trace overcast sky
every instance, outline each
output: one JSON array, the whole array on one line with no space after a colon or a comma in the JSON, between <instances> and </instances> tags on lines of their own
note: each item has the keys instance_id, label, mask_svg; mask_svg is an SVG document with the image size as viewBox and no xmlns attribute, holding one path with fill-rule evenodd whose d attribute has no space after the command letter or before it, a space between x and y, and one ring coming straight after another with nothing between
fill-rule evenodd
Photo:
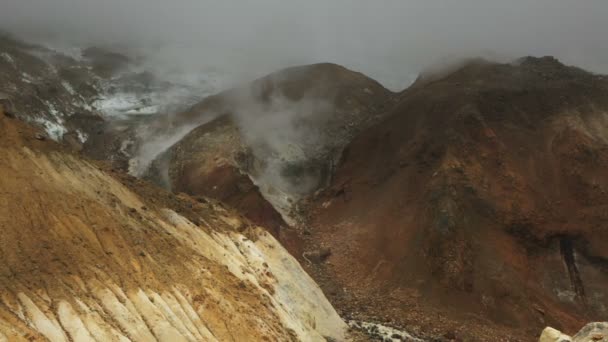
<instances>
[{"instance_id":1,"label":"overcast sky","mask_svg":"<svg viewBox=\"0 0 608 342\"><path fill-rule=\"evenodd\" d=\"M87 45L106 44L120 44L141 49L164 62L186 68L205 66L228 70L243 78L256 77L285 66L325 61L335 62L366 73L395 89L404 86L408 79L429 65L445 60L466 56L494 56L498 58L513 58L525 55L554 55L566 62L608 74L608 0L602 0L371 0L80 0L2 0L0 11L0 27L17 34L55 40L74 41Z\"/></svg>"}]
</instances>

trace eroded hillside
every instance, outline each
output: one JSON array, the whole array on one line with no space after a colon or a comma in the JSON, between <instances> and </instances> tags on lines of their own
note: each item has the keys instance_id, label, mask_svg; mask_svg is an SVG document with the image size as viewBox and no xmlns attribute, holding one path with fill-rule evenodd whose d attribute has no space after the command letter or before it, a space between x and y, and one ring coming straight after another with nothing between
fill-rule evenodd
<instances>
[{"instance_id":1,"label":"eroded hillside","mask_svg":"<svg viewBox=\"0 0 608 342\"><path fill-rule=\"evenodd\" d=\"M564 65L552 58L523 58L510 65L475 60L444 74L424 77L400 95L400 100L384 122L358 136L346 149L331 186L310 201L307 249L329 248L332 252L325 263L311 269L336 305L349 311L430 331L442 331L466 340L490 340L499 330L522 340L532 340L544 325L551 324L571 332L577 331L587 320L605 318L608 279L606 214L608 207L608 181L605 170L608 165L608 85L606 78Z\"/></svg>"},{"instance_id":2,"label":"eroded hillside","mask_svg":"<svg viewBox=\"0 0 608 342\"><path fill-rule=\"evenodd\" d=\"M324 336L342 340L345 326L316 284L274 238L233 211L214 201L174 196L135 179L83 159L51 141L42 139L33 128L0 113L0 298L0 340L103 341L210 341L289 340L324 341Z\"/></svg>"},{"instance_id":3,"label":"eroded hillside","mask_svg":"<svg viewBox=\"0 0 608 342\"><path fill-rule=\"evenodd\" d=\"M548 324L572 334L586 322L606 316L608 179L603 171L608 165L608 82L605 77L564 65L552 58L526 58L505 65L476 59L441 72L423 74L411 87L396 95L364 75L330 63L290 68L207 98L186 110L159 114L166 88L155 88L151 75L126 68L127 57L101 49L82 50L78 60L41 47L0 40L1 105L10 111L0 117L0 339L101 340L343 340L346 326L314 282L301 268L297 258L352 327L376 338L418 340L404 331L441 341L532 340ZM172 194L127 174L127 170L170 189ZM119 105L113 110L100 111L92 104ZM32 123L45 131L37 131L20 120ZM138 95L122 102L125 92Z\"/></svg>"}]
</instances>

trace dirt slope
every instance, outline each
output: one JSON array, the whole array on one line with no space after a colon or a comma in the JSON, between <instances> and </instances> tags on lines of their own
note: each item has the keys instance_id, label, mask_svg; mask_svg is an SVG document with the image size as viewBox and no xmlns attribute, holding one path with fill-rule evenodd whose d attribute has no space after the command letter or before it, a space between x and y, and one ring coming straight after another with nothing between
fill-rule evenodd
<instances>
[{"instance_id":1,"label":"dirt slope","mask_svg":"<svg viewBox=\"0 0 608 342\"><path fill-rule=\"evenodd\" d=\"M135 179L99 166L67 152L53 142L37 140L33 129L0 113L0 307L0 340L103 341L211 341L290 340L323 341L325 335L339 340L344 337L344 324L316 285L293 258L271 236L219 203L201 198L199 202L185 196L177 197Z\"/></svg>"},{"instance_id":2,"label":"dirt slope","mask_svg":"<svg viewBox=\"0 0 608 342\"><path fill-rule=\"evenodd\" d=\"M474 340L494 340L499 333L520 340L533 340L544 325L551 324L569 332L577 331L585 321L600 319L608 314L608 216L608 80L562 64L548 57L523 59L512 65L473 61L446 74L428 75L400 95L400 100L385 121L360 135L346 149L331 186L320 195L310 199L309 226L306 249L313 250L323 246L332 249L327 263L310 269L334 303L346 311L423 331Z\"/></svg>"}]
</instances>

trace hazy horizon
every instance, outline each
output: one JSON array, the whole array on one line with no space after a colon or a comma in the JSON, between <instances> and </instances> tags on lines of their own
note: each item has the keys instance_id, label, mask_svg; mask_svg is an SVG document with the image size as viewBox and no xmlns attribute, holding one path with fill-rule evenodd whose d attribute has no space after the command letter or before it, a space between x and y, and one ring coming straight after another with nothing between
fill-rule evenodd
<instances>
[{"instance_id":1,"label":"hazy horizon","mask_svg":"<svg viewBox=\"0 0 608 342\"><path fill-rule=\"evenodd\" d=\"M54 44L117 45L137 51L167 69L199 70L214 69L230 73L234 81L248 80L287 66L320 62L333 62L368 74L394 90L404 88L418 72L431 65L458 58L480 56L501 59L511 59L527 55L553 55L568 64L574 64L595 72L608 73L608 2L597 0L574 2L566 0L504 1L465 0L453 2L435 0L422 2L390 0L375 2L356 0L311 1L295 3L276 0L262 0L255 2L175 0L171 2L151 0L5 0L0 15L0 28L25 39Z\"/></svg>"}]
</instances>

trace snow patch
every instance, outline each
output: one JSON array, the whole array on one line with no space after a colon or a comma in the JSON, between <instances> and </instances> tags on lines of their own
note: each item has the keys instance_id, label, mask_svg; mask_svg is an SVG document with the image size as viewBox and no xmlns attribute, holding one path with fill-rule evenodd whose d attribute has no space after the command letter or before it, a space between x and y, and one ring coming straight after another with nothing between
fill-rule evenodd
<instances>
[{"instance_id":1,"label":"snow patch","mask_svg":"<svg viewBox=\"0 0 608 342\"><path fill-rule=\"evenodd\" d=\"M33 120L34 122L39 124L43 127L49 138L50 138L56 141L60 141L65 133L69 130L65 127L62 123L60 118L56 118L60 121L58 122L53 122L43 117L39 117Z\"/></svg>"},{"instance_id":2,"label":"snow patch","mask_svg":"<svg viewBox=\"0 0 608 342\"><path fill-rule=\"evenodd\" d=\"M76 131L77 135L79 141L84 144L88 139L88 135L85 133L79 130Z\"/></svg>"},{"instance_id":3,"label":"snow patch","mask_svg":"<svg viewBox=\"0 0 608 342\"><path fill-rule=\"evenodd\" d=\"M371 337L378 340L382 341L399 342L403 341L418 342L424 342L424 340L414 337L410 334L404 331L403 331L377 323L364 322L360 321L350 320L347 324L352 328L362 331L367 334Z\"/></svg>"},{"instance_id":4,"label":"snow patch","mask_svg":"<svg viewBox=\"0 0 608 342\"><path fill-rule=\"evenodd\" d=\"M125 115L147 115L159 113L161 110L161 103L149 97L149 94L140 95L132 93L118 93L114 94L106 94L101 96L100 98L93 102L93 106L95 107L105 115L111 117L115 117L119 118Z\"/></svg>"},{"instance_id":5,"label":"snow patch","mask_svg":"<svg viewBox=\"0 0 608 342\"><path fill-rule=\"evenodd\" d=\"M211 72L191 73L182 74L178 73L163 73L152 67L152 72L154 80L149 83L142 83L131 78L136 74L151 71L144 66L132 66L126 71L107 81L102 81L98 90L101 96L92 104L105 115L110 117L115 116L120 117L126 115L147 115L156 114L168 109L176 111L190 107L204 98L222 90L218 77Z\"/></svg>"},{"instance_id":6,"label":"snow patch","mask_svg":"<svg viewBox=\"0 0 608 342\"><path fill-rule=\"evenodd\" d=\"M75 95L76 93L74 89L73 88L70 83L64 80L65 81L61 81L61 83L65 90L71 95Z\"/></svg>"},{"instance_id":7,"label":"snow patch","mask_svg":"<svg viewBox=\"0 0 608 342\"><path fill-rule=\"evenodd\" d=\"M80 95L80 97L82 101L81 108L82 108L90 112L94 112L94 108Z\"/></svg>"},{"instance_id":8,"label":"snow patch","mask_svg":"<svg viewBox=\"0 0 608 342\"><path fill-rule=\"evenodd\" d=\"M5 52L4 52L0 54L0 56L13 66L15 68L16 68L16 64L14 59L13 59L11 55Z\"/></svg>"},{"instance_id":9,"label":"snow patch","mask_svg":"<svg viewBox=\"0 0 608 342\"><path fill-rule=\"evenodd\" d=\"M99 99L93 102L93 106L100 110L103 113L109 116L119 116L125 114L125 112L135 107L142 102L133 94L119 93L112 95L104 95Z\"/></svg>"},{"instance_id":10,"label":"snow patch","mask_svg":"<svg viewBox=\"0 0 608 342\"><path fill-rule=\"evenodd\" d=\"M21 75L22 76L21 80L26 83L28 83L30 84L34 82L34 78L30 75L24 72L22 72Z\"/></svg>"},{"instance_id":11,"label":"snow patch","mask_svg":"<svg viewBox=\"0 0 608 342\"><path fill-rule=\"evenodd\" d=\"M50 114L59 119L61 116L61 114L52 103L48 102L46 102L46 104L48 108Z\"/></svg>"}]
</instances>

